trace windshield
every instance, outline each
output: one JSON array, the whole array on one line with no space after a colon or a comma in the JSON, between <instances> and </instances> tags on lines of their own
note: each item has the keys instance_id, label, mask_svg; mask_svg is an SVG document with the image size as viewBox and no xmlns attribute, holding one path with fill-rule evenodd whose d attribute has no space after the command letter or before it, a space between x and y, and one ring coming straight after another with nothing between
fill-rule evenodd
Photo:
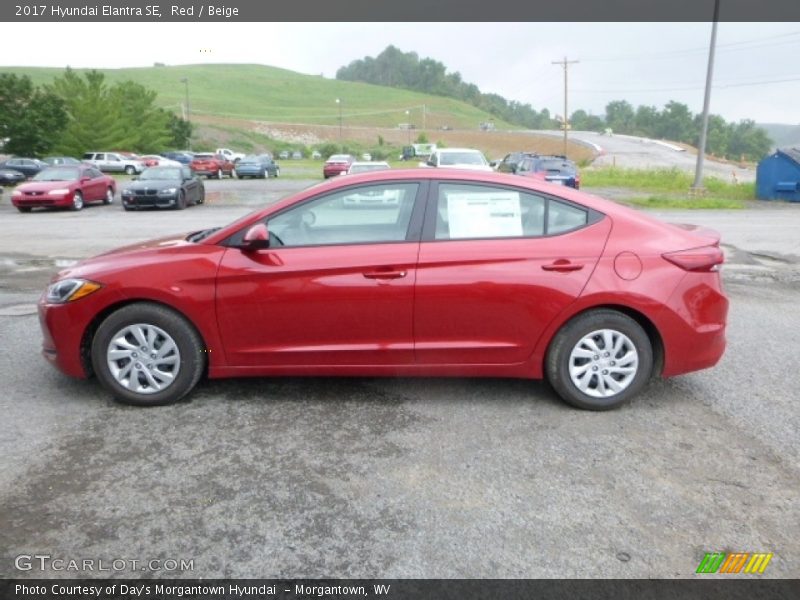
<instances>
[{"instance_id":1,"label":"windshield","mask_svg":"<svg viewBox=\"0 0 800 600\"><path fill-rule=\"evenodd\" d=\"M332 155L328 160L328 162L346 162L350 159L349 155Z\"/></svg>"},{"instance_id":2,"label":"windshield","mask_svg":"<svg viewBox=\"0 0 800 600\"><path fill-rule=\"evenodd\" d=\"M440 154L440 165L486 165L487 163L483 156L477 152L449 152Z\"/></svg>"},{"instance_id":3,"label":"windshield","mask_svg":"<svg viewBox=\"0 0 800 600\"><path fill-rule=\"evenodd\" d=\"M43 170L33 177L33 181L78 181L80 172L79 168L70 167L51 167Z\"/></svg>"},{"instance_id":4,"label":"windshield","mask_svg":"<svg viewBox=\"0 0 800 600\"><path fill-rule=\"evenodd\" d=\"M179 168L159 167L152 167L154 168L145 169L140 176L140 180L181 180L181 171Z\"/></svg>"}]
</instances>

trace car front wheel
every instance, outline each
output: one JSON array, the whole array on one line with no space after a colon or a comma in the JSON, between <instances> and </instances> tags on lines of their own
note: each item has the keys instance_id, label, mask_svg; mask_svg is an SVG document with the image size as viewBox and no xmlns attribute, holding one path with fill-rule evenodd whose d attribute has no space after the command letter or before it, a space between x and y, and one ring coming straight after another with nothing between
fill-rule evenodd
<instances>
[{"instance_id":1,"label":"car front wheel","mask_svg":"<svg viewBox=\"0 0 800 600\"><path fill-rule=\"evenodd\" d=\"M628 401L642 389L651 376L653 367L653 349L648 335L635 320L617 311L602 309L582 314L566 324L555 336L546 357L546 374L552 386L564 401L578 408L600 411L614 408Z\"/></svg>"},{"instance_id":2,"label":"car front wheel","mask_svg":"<svg viewBox=\"0 0 800 600\"><path fill-rule=\"evenodd\" d=\"M110 187L108 188L107 188L105 197L103 202L107 205L113 203L114 197L114 193L111 187Z\"/></svg>"},{"instance_id":3,"label":"car front wheel","mask_svg":"<svg viewBox=\"0 0 800 600\"><path fill-rule=\"evenodd\" d=\"M84 202L83 197L81 193L76 191L73 195L73 200L71 206L72 210L79 211L84 207Z\"/></svg>"},{"instance_id":4,"label":"car front wheel","mask_svg":"<svg viewBox=\"0 0 800 600\"><path fill-rule=\"evenodd\" d=\"M202 340L190 323L177 313L161 305L143 302L128 305L114 312L103 321L93 338L91 349L92 366L99 380L119 401L140 406L154 406L167 404L178 401L195 387L203 372L205 357Z\"/></svg>"}]
</instances>

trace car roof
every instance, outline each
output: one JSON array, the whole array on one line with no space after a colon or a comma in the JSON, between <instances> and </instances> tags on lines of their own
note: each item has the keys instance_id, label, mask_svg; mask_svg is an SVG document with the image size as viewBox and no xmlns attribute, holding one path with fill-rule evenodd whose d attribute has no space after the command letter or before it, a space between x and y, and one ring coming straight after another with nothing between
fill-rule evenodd
<instances>
[{"instance_id":1,"label":"car roof","mask_svg":"<svg viewBox=\"0 0 800 600\"><path fill-rule=\"evenodd\" d=\"M437 153L447 153L454 152L452 153L459 152L457 153L469 152L482 154L481 151L474 148L440 148L435 151Z\"/></svg>"}]
</instances>

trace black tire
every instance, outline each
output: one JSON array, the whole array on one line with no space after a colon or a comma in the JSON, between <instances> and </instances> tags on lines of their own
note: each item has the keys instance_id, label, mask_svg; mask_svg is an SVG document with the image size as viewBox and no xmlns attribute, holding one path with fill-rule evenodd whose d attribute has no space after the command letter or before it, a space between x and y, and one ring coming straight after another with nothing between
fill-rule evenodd
<instances>
[{"instance_id":1,"label":"black tire","mask_svg":"<svg viewBox=\"0 0 800 600\"><path fill-rule=\"evenodd\" d=\"M128 175L134 175L136 171L134 167L129 165L125 169L125 173Z\"/></svg>"},{"instance_id":2,"label":"black tire","mask_svg":"<svg viewBox=\"0 0 800 600\"><path fill-rule=\"evenodd\" d=\"M198 193L198 198L196 203L199 204L203 204L205 199L205 192L204 188L201 188Z\"/></svg>"},{"instance_id":3,"label":"black tire","mask_svg":"<svg viewBox=\"0 0 800 600\"><path fill-rule=\"evenodd\" d=\"M84 205L84 200L82 194L76 190L73 195L73 202L72 200L71 210L75 211L79 211L83 209Z\"/></svg>"},{"instance_id":4,"label":"black tire","mask_svg":"<svg viewBox=\"0 0 800 600\"><path fill-rule=\"evenodd\" d=\"M635 320L617 311L605 309L599 309L577 316L562 327L552 341L545 360L545 369L548 380L560 397L567 403L578 408L597 411L613 409L627 402L643 388L651 377L653 368L653 351L651 342L647 334ZM570 366L571 354L581 340L600 330L605 330L622 334L633 347L638 357L638 363L627 386L619 392L600 397L583 392L570 377ZM587 391L600 394L601 374L606 380L624 375L605 375L610 372L604 369L604 365L613 371L615 357L606 355L602 336L597 336L594 340L600 349L597 355L578 360L589 366L594 359L600 362L590 367L596 374L587 371L589 385Z\"/></svg>"},{"instance_id":5,"label":"black tire","mask_svg":"<svg viewBox=\"0 0 800 600\"><path fill-rule=\"evenodd\" d=\"M196 385L204 371L206 354L201 338L192 325L183 317L169 308L149 302L141 302L128 305L114 312L103 321L93 338L91 346L91 358L94 371L103 386L111 392L115 399L124 403L140 406L156 406L174 403L188 394ZM177 375L163 390L151 393L144 393L131 390L121 384L111 372L106 355L110 344L125 328L137 324L141 324L158 328L171 337L177 347L180 357ZM146 381L137 376L137 382ZM147 362L138 357L141 363Z\"/></svg>"},{"instance_id":6,"label":"black tire","mask_svg":"<svg viewBox=\"0 0 800 600\"><path fill-rule=\"evenodd\" d=\"M178 198L176 202L175 209L178 210L184 210L187 205L185 194L182 189L179 193Z\"/></svg>"},{"instance_id":7,"label":"black tire","mask_svg":"<svg viewBox=\"0 0 800 600\"><path fill-rule=\"evenodd\" d=\"M24 213L30 213L32 209L32 207L26 207L18 206L17 209L19 212Z\"/></svg>"},{"instance_id":8,"label":"black tire","mask_svg":"<svg viewBox=\"0 0 800 600\"><path fill-rule=\"evenodd\" d=\"M114 193L112 188L108 186L106 193L106 194L103 200L103 203L107 205L112 204L114 199Z\"/></svg>"},{"instance_id":9,"label":"black tire","mask_svg":"<svg viewBox=\"0 0 800 600\"><path fill-rule=\"evenodd\" d=\"M218 169L216 173L216 179L222 180L223 178L223 171L222 169Z\"/></svg>"}]
</instances>

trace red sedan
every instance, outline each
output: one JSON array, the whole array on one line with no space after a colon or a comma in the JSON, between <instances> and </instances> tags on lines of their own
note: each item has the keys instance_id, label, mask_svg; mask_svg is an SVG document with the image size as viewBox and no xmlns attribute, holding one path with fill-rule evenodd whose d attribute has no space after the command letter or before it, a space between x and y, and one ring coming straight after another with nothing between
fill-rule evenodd
<instances>
[{"instance_id":1,"label":"red sedan","mask_svg":"<svg viewBox=\"0 0 800 600\"><path fill-rule=\"evenodd\" d=\"M36 207L60 207L81 210L86 203L99 201L108 204L112 203L116 192L116 183L114 179L90 165L63 165L45 168L29 182L16 187L12 196L12 203L21 212L29 212Z\"/></svg>"},{"instance_id":2,"label":"red sedan","mask_svg":"<svg viewBox=\"0 0 800 600\"><path fill-rule=\"evenodd\" d=\"M347 154L331 155L323 166L323 175L325 179L335 176L340 175L347 172L350 166L354 161L353 156Z\"/></svg>"},{"instance_id":3,"label":"red sedan","mask_svg":"<svg viewBox=\"0 0 800 600\"><path fill-rule=\"evenodd\" d=\"M663 223L636 211L578 191L511 175L438 169L416 169L351 175L321 183L224 227L134 245L87 260L56 275L38 305L44 336L44 356L67 374L78 377L94 375L119 400L142 405L168 404L190 393L205 371L210 378L281 375L546 377L563 400L577 407L598 410L613 408L638 393L652 376L668 377L713 366L723 355L728 302L721 287L719 235L711 231ZM349 198L389 194L398 201L380 207L348 202Z\"/></svg>"}]
</instances>

